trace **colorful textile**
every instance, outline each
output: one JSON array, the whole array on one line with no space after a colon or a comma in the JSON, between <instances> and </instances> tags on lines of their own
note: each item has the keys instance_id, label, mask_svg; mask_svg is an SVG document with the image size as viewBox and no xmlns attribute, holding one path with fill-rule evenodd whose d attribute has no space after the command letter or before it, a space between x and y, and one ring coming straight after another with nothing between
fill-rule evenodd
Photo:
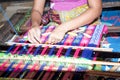
<instances>
[{"instance_id":1,"label":"colorful textile","mask_svg":"<svg viewBox=\"0 0 120 80\"><path fill-rule=\"evenodd\" d=\"M65 22L70 20L78 16L88 9L88 6L87 5L84 5L77 7L73 9L66 11L55 11L59 14L61 22Z\"/></svg>"},{"instance_id":2,"label":"colorful textile","mask_svg":"<svg viewBox=\"0 0 120 80\"><path fill-rule=\"evenodd\" d=\"M64 11L62 11L50 9L47 14L44 14L42 22L45 26L46 25L48 24L50 26L51 25L55 25L56 26L62 23L70 20L80 15L85 11L88 9L88 5L86 4L81 6L80 6L70 10ZM100 23L99 22L98 19L95 23L96 24Z\"/></svg>"}]
</instances>

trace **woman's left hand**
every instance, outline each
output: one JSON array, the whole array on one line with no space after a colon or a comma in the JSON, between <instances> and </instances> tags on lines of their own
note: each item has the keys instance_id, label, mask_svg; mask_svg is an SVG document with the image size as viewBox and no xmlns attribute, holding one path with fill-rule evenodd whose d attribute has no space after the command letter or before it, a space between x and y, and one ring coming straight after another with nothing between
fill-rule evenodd
<instances>
[{"instance_id":1,"label":"woman's left hand","mask_svg":"<svg viewBox=\"0 0 120 80\"><path fill-rule=\"evenodd\" d=\"M66 32L67 32L65 28L63 28L63 25L61 25L56 28L55 29L50 35L48 40L47 43L50 44L55 44L59 42L63 39Z\"/></svg>"}]
</instances>

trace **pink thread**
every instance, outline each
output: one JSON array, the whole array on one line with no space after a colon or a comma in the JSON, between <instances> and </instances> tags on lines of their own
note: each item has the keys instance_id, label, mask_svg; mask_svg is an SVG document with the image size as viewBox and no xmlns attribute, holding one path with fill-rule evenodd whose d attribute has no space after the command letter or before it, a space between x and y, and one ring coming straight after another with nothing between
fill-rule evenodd
<instances>
[{"instance_id":1,"label":"pink thread","mask_svg":"<svg viewBox=\"0 0 120 80\"><path fill-rule=\"evenodd\" d=\"M49 32L52 32L55 28L55 26L49 26L46 31L42 34L41 38L41 42L44 43L46 42L49 35L50 35ZM47 35L47 33L48 33L48 34ZM44 34L45 34L45 35L44 36Z\"/></svg>"},{"instance_id":2,"label":"pink thread","mask_svg":"<svg viewBox=\"0 0 120 80\"><path fill-rule=\"evenodd\" d=\"M45 31L48 32L52 32L55 28L55 26L49 26L49 28Z\"/></svg>"},{"instance_id":3,"label":"pink thread","mask_svg":"<svg viewBox=\"0 0 120 80\"><path fill-rule=\"evenodd\" d=\"M34 71L35 69L38 64L36 62L30 70L30 72Z\"/></svg>"},{"instance_id":4,"label":"pink thread","mask_svg":"<svg viewBox=\"0 0 120 80\"><path fill-rule=\"evenodd\" d=\"M93 58L93 61L96 61L97 59L98 54L97 52Z\"/></svg>"},{"instance_id":5,"label":"pink thread","mask_svg":"<svg viewBox=\"0 0 120 80\"><path fill-rule=\"evenodd\" d=\"M73 57L76 58L77 58L81 50L80 48L77 48L75 52Z\"/></svg>"},{"instance_id":6,"label":"pink thread","mask_svg":"<svg viewBox=\"0 0 120 80\"><path fill-rule=\"evenodd\" d=\"M68 80L68 79L71 74L70 72L66 72L62 79L63 80Z\"/></svg>"},{"instance_id":7,"label":"pink thread","mask_svg":"<svg viewBox=\"0 0 120 80\"><path fill-rule=\"evenodd\" d=\"M35 45L31 46L28 50L26 54L27 55L31 53L32 54L31 52L35 46L33 46Z\"/></svg>"},{"instance_id":8,"label":"pink thread","mask_svg":"<svg viewBox=\"0 0 120 80\"><path fill-rule=\"evenodd\" d=\"M45 46L41 53L42 57L44 55L49 47L50 46L46 46L46 48Z\"/></svg>"},{"instance_id":9,"label":"pink thread","mask_svg":"<svg viewBox=\"0 0 120 80\"><path fill-rule=\"evenodd\" d=\"M87 34L91 36L92 36L93 33L95 29L95 26L93 25L89 25L85 32L85 34ZM84 36L81 41L79 45L82 46L87 46L91 38L89 38L84 35Z\"/></svg>"},{"instance_id":10,"label":"pink thread","mask_svg":"<svg viewBox=\"0 0 120 80\"><path fill-rule=\"evenodd\" d=\"M68 67L68 71L72 71L73 68L74 70L75 65L73 64Z\"/></svg>"},{"instance_id":11,"label":"pink thread","mask_svg":"<svg viewBox=\"0 0 120 80\"><path fill-rule=\"evenodd\" d=\"M42 43L43 43L47 42L44 40L47 38L48 34L46 35L42 35L41 38L40 38Z\"/></svg>"},{"instance_id":12,"label":"pink thread","mask_svg":"<svg viewBox=\"0 0 120 80\"><path fill-rule=\"evenodd\" d=\"M54 66L54 64L51 64L48 69L47 71L52 71L52 70Z\"/></svg>"},{"instance_id":13,"label":"pink thread","mask_svg":"<svg viewBox=\"0 0 120 80\"><path fill-rule=\"evenodd\" d=\"M52 79L55 74L55 72L52 72L48 79L48 80L52 80Z\"/></svg>"},{"instance_id":14,"label":"pink thread","mask_svg":"<svg viewBox=\"0 0 120 80\"><path fill-rule=\"evenodd\" d=\"M69 35L65 42L64 41L64 45L71 45L75 37Z\"/></svg>"},{"instance_id":15,"label":"pink thread","mask_svg":"<svg viewBox=\"0 0 120 80\"><path fill-rule=\"evenodd\" d=\"M16 67L14 70L15 73L20 67L23 63L23 61L21 61Z\"/></svg>"},{"instance_id":16,"label":"pink thread","mask_svg":"<svg viewBox=\"0 0 120 80\"><path fill-rule=\"evenodd\" d=\"M51 72L50 70L50 72L46 72L42 79L43 80L47 80L48 79Z\"/></svg>"},{"instance_id":17,"label":"pink thread","mask_svg":"<svg viewBox=\"0 0 120 80\"><path fill-rule=\"evenodd\" d=\"M63 49L63 46L62 48L61 46L56 54L57 57L60 57L61 53Z\"/></svg>"},{"instance_id":18,"label":"pink thread","mask_svg":"<svg viewBox=\"0 0 120 80\"><path fill-rule=\"evenodd\" d=\"M4 71L4 69L3 69L8 62L8 60L4 62L0 67L0 71Z\"/></svg>"},{"instance_id":19,"label":"pink thread","mask_svg":"<svg viewBox=\"0 0 120 80\"><path fill-rule=\"evenodd\" d=\"M108 26L106 24L104 27L103 33L106 34L108 33Z\"/></svg>"},{"instance_id":20,"label":"pink thread","mask_svg":"<svg viewBox=\"0 0 120 80\"><path fill-rule=\"evenodd\" d=\"M12 53L13 54L15 54L22 45L18 45L14 50Z\"/></svg>"},{"instance_id":21,"label":"pink thread","mask_svg":"<svg viewBox=\"0 0 120 80\"><path fill-rule=\"evenodd\" d=\"M13 76L17 74L14 72L20 72L18 70L23 63L23 61L21 61L16 67L9 77L13 77Z\"/></svg>"}]
</instances>

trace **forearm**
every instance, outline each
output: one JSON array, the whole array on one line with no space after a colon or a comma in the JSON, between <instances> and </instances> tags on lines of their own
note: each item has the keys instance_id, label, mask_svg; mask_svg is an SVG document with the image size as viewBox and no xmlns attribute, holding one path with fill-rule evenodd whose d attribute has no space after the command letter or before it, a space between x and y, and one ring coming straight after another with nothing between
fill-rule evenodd
<instances>
[{"instance_id":1,"label":"forearm","mask_svg":"<svg viewBox=\"0 0 120 80\"><path fill-rule=\"evenodd\" d=\"M46 0L34 0L34 4L32 10L31 19L32 17L32 25L35 26L39 26L41 22L43 12L45 3Z\"/></svg>"},{"instance_id":2,"label":"forearm","mask_svg":"<svg viewBox=\"0 0 120 80\"><path fill-rule=\"evenodd\" d=\"M33 11L31 15L32 21L32 26L39 26L41 22L41 17L43 16Z\"/></svg>"},{"instance_id":3,"label":"forearm","mask_svg":"<svg viewBox=\"0 0 120 80\"><path fill-rule=\"evenodd\" d=\"M88 6L89 8L79 16L67 22L63 23L65 25L64 28L66 31L67 33L67 31L75 29L81 26L82 26L92 23L96 18L97 20L98 16L99 18L102 11L102 0L88 0Z\"/></svg>"},{"instance_id":4,"label":"forearm","mask_svg":"<svg viewBox=\"0 0 120 80\"><path fill-rule=\"evenodd\" d=\"M83 26L91 23L100 16L102 9L100 10L94 9L90 8L92 9L89 9L79 16L65 23L67 25L65 27L67 31L75 29L81 26Z\"/></svg>"}]
</instances>

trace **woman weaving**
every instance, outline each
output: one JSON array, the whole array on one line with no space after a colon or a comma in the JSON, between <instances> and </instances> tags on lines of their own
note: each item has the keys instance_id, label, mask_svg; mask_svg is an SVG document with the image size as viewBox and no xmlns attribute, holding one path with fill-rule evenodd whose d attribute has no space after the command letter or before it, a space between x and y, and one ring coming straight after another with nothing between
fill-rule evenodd
<instances>
[{"instance_id":1,"label":"woman weaving","mask_svg":"<svg viewBox=\"0 0 120 80\"><path fill-rule=\"evenodd\" d=\"M69 31L80 27L81 26L82 26L95 23L98 22L99 22L98 19L101 13L102 9L102 0L51 0L50 3L50 13L52 13L52 14L57 16L52 18L54 20L51 20L57 24L54 24L58 26L54 29L54 30L50 35L48 41L49 44L54 44L60 42L63 38L65 34ZM32 43L39 43L37 44L41 43L40 38L41 32L40 27L39 27L41 23L45 21L42 21L42 17L43 13L46 0L34 0L34 3L32 11L32 16L31 14L32 20L32 26L30 30L28 32L28 40Z\"/></svg>"}]
</instances>

